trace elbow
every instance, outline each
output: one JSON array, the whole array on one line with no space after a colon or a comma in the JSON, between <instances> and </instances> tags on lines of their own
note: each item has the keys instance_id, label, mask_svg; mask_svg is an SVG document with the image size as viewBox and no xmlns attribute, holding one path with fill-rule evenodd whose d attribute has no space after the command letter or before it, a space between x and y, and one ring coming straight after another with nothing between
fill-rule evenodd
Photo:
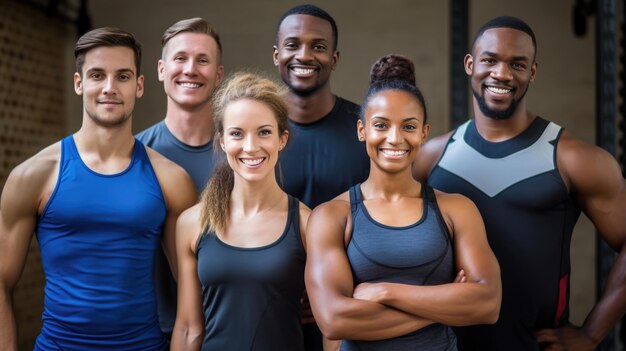
<instances>
[{"instance_id":1,"label":"elbow","mask_svg":"<svg viewBox=\"0 0 626 351\"><path fill-rule=\"evenodd\" d=\"M494 324L498 321L500 313L501 305L502 294L501 289L501 285L499 284L492 288L482 305L480 320L480 324Z\"/></svg>"},{"instance_id":2,"label":"elbow","mask_svg":"<svg viewBox=\"0 0 626 351\"><path fill-rule=\"evenodd\" d=\"M343 323L339 322L339 318L334 318L335 316L330 312L324 312L326 313L321 313L320 318L316 317L316 321L324 337L330 340L340 340L344 339L344 331L341 324Z\"/></svg>"},{"instance_id":3,"label":"elbow","mask_svg":"<svg viewBox=\"0 0 626 351\"><path fill-rule=\"evenodd\" d=\"M182 350L193 349L193 345L201 345L204 335L204 331L201 326L189 325L180 325L176 324L173 331L172 336L172 350ZM179 345L178 347L173 346L175 345ZM185 347L180 347L180 346L185 345Z\"/></svg>"}]
</instances>

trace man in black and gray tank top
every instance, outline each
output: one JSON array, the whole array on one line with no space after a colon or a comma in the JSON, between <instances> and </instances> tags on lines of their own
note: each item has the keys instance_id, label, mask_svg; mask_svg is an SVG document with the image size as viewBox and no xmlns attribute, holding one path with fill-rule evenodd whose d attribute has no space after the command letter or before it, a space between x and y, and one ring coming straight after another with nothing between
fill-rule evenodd
<instances>
[{"instance_id":1,"label":"man in black and gray tank top","mask_svg":"<svg viewBox=\"0 0 626 351\"><path fill-rule=\"evenodd\" d=\"M535 37L529 26L521 20L511 17L498 17L486 23L477 33L471 53L465 57L465 69L470 79L473 95L474 118L448 134L435 138L426 144L414 168L414 176L445 192L461 193L474 201L483 216L490 244L499 261L502 272L503 295L500 317L496 325L461 328L457 330L460 350L538 350L549 345L560 346L567 349L574 344L585 349L593 350L626 310L626 259L623 249L626 237L626 187L617 163L609 154L597 147L583 143L557 125L527 112L524 96L537 71ZM608 282L606 291L580 328L568 323L570 263L570 242L573 229L581 210L590 218L609 244L620 253Z\"/></svg>"}]
</instances>

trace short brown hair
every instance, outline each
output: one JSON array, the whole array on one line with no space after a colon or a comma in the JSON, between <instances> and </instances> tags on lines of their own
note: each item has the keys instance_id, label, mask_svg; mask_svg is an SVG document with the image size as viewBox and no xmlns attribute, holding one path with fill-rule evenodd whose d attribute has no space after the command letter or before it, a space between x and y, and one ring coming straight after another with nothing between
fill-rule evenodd
<instances>
[{"instance_id":1,"label":"short brown hair","mask_svg":"<svg viewBox=\"0 0 626 351\"><path fill-rule=\"evenodd\" d=\"M208 35L214 39L218 46L220 59L221 59L222 47L220 37L215 28L210 25L207 21L199 17L186 19L177 22L168 28L167 28L162 37L161 42L163 48L165 47L169 40L179 34L187 32L194 33L204 34Z\"/></svg>"},{"instance_id":2,"label":"short brown hair","mask_svg":"<svg viewBox=\"0 0 626 351\"><path fill-rule=\"evenodd\" d=\"M76 68L76 72L81 73L85 60L85 56L87 52L95 48L102 47L127 47L133 50L135 58L135 64L138 77L140 74L142 52L141 45L136 39L133 34L118 28L112 27L102 27L90 31L79 38L75 46L74 52Z\"/></svg>"}]
</instances>

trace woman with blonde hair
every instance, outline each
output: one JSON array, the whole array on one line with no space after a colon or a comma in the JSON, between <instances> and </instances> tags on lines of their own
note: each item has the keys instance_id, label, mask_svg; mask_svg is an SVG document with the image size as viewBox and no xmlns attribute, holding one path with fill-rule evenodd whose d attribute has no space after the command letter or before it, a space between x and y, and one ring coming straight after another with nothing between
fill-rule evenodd
<instances>
[{"instance_id":1,"label":"woman with blonde hair","mask_svg":"<svg viewBox=\"0 0 626 351\"><path fill-rule=\"evenodd\" d=\"M178 311L172 339L172 350L304 350L300 325L301 311L300 299L304 288L304 268L306 257L304 246L304 231L310 210L296 199L286 194L278 185L275 169L279 154L289 139L287 112L280 87L270 80L248 73L239 73L230 78L214 96L215 143L225 154L226 161L217 169L203 193L199 203L182 214L177 222L178 284Z\"/></svg>"}]
</instances>

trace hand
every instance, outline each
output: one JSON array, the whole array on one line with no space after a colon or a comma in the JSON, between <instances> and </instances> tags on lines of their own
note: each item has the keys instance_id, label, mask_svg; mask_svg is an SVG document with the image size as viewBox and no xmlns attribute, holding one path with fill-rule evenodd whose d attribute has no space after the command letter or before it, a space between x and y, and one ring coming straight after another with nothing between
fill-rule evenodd
<instances>
[{"instance_id":1,"label":"hand","mask_svg":"<svg viewBox=\"0 0 626 351\"><path fill-rule=\"evenodd\" d=\"M454 283L465 283L467 280L467 278L463 269L461 269L457 274L453 282Z\"/></svg>"},{"instance_id":2,"label":"hand","mask_svg":"<svg viewBox=\"0 0 626 351\"><path fill-rule=\"evenodd\" d=\"M301 324L304 324L315 323L315 321L310 304L308 297L308 295L305 290L301 299L302 311Z\"/></svg>"},{"instance_id":3,"label":"hand","mask_svg":"<svg viewBox=\"0 0 626 351\"><path fill-rule=\"evenodd\" d=\"M386 289L384 287L384 283L361 283L355 287L353 294L353 298L363 300L379 303L382 303L387 293Z\"/></svg>"},{"instance_id":4,"label":"hand","mask_svg":"<svg viewBox=\"0 0 626 351\"><path fill-rule=\"evenodd\" d=\"M564 326L556 329L544 329L535 333L538 342L547 346L543 350L550 351L558 351L562 350L573 351L593 351L597 346L595 342L586 334L582 328L570 324Z\"/></svg>"}]
</instances>

